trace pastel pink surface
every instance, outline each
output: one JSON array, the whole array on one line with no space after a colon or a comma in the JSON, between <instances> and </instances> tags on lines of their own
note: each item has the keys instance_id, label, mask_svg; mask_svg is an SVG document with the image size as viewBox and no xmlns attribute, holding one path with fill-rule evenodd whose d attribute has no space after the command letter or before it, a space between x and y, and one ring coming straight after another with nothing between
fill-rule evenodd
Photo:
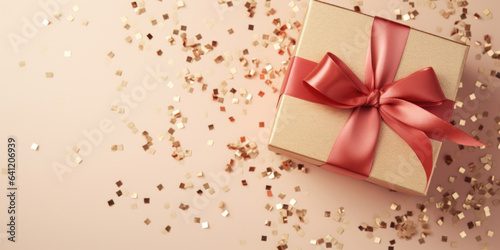
<instances>
[{"instance_id":1,"label":"pastel pink surface","mask_svg":"<svg viewBox=\"0 0 500 250\"><path fill-rule=\"evenodd\" d=\"M257 14L253 19L241 16L246 12L243 1L234 1L234 10L220 8L216 1L186 1L186 7L177 10L174 2L146 1L146 14L136 15L128 2L112 1L99 2L51 1L52 6L40 5L38 1L20 2L3 1L0 5L2 28L0 43L0 71L3 78L0 94L0 145L1 163L6 159L6 138L13 134L18 140L18 242L12 243L6 239L7 203L5 195L0 198L0 249L17 249L274 249L284 233L288 233L290 249L323 249L310 244L309 240L331 235L344 244L344 249L387 249L388 241L396 238L395 249L450 248L451 241L458 242L458 249L478 249L478 244L498 245L499 224L499 208L489 204L492 214L487 225L468 230L466 223L475 218L473 211L465 211L466 218L453 228L450 215L446 216L444 226L440 227L434 222L443 215L432 206L428 211L432 233L421 246L415 237L410 241L399 240L394 229L379 229L374 234L383 241L377 245L356 227L362 222L373 223L373 216L389 212L392 218L411 209L418 216L416 205L427 199L391 192L368 183L347 178L310 166L308 175L297 171L285 172L279 180L259 179L260 172L270 166L277 168L284 158L267 151L266 146L278 96L262 80L243 78L244 67L238 61L238 51L248 48L251 56L264 58L276 66L285 59L270 48L252 46L253 34L271 34L274 28L271 23L274 18L302 20L305 1L296 2L300 10L290 19L291 10L287 1L271 1L271 7L278 11L274 16L265 16L264 1L258 1ZM477 128L479 123L485 126L479 138L487 138L485 132L499 130L494 121L500 104L499 91L479 90L473 84L478 80L489 85L497 85L497 80L478 73L478 67L500 70L485 54L480 61L474 59L482 50L472 45L458 98L465 104L451 116L453 120L467 120L462 129L469 132ZM185 24L189 35L203 34L203 44L216 39L220 45L197 63L185 63L187 53L166 47L164 37L154 37L149 50L139 51L136 44L126 44L124 38L137 32L124 30L121 16L126 16L144 34L167 34ZM493 154L493 162L500 160L495 136L486 140L493 146L485 150L457 152L457 145L444 143L440 158L453 154L454 162L449 167L440 159L427 197L441 198L435 187L440 184L461 194L460 200L465 198L468 187L457 170L461 166L465 167L487 153ZM160 142L156 136L166 132L170 126L167 105L173 105L189 118L185 129L176 130L175 136L182 142L183 148L193 150L193 155L180 164L171 157L172 147L167 139ZM457 15L444 19L437 11L447 5L443 2L435 2L440 6L435 10L418 5L419 16L405 24L447 38ZM476 20L469 14L466 21L472 24L473 40L483 41L483 34L491 34L494 50L500 47L495 31L500 6L492 0L467 5L469 13L482 13L486 7L493 13L493 19ZM243 162L240 170L228 175L222 170L234 153L226 148L227 143L236 141L241 136L248 136L258 143L260 154L258 159ZM16 51L6 36L11 32L21 34L25 21L44 13L47 8L57 8L64 16L58 21L52 18L50 26L37 28ZM211 90L218 87L223 78L235 89L245 88L255 96L251 104L232 105L228 99L222 104L211 101ZM264 209L265 204L288 203L292 198L298 201L295 207L307 210L308 224L299 223L295 216L286 224L279 224L277 210L270 211ZM361 7L364 13L394 19L393 9L407 10L408 6L400 1L365 1ZM204 93L197 87L192 94L181 86L183 80L176 75L185 68L202 73L210 88ZM67 151L76 145L81 148L82 164L70 169L59 182L52 166L59 163L66 165ZM204 183L220 189L227 184L231 190L211 196L195 194L197 189L180 190L179 183L189 181L198 187ZM141 131L133 135L117 114L109 110L113 103L129 107L129 118ZM338 223L322 216L326 210L334 212L341 206L345 207L349 223ZM155 156L143 152L144 137L139 134L145 129L154 137ZM227 51L233 53L234 61L230 66L214 63L213 58ZM151 30L150 14L159 20L165 12L171 15L163 28ZM115 193L119 189L140 194L138 199L118 198ZM480 111L488 111L490 115L474 123L469 118ZM193 222L194 216L210 223L210 229L203 229ZM223 200L230 215L224 218L217 205ZM125 151L112 152L109 147L114 144L124 144ZM115 90L122 80L128 81L128 86L121 92ZM402 205L402 211L391 211L389 207L392 202ZM298 223L306 234L300 238L293 226ZM227 75L233 67L238 70L234 80L228 80ZM272 185L273 198L266 197L265 185ZM0 188L5 189L7 176L0 173ZM329 1L351 9L350 1ZM191 207L187 214L178 208L181 202ZM454 185L446 182L449 175L458 176ZM37 152L29 149L33 141L41 146ZM167 48L161 57L156 55L155 48ZM486 175L500 175L498 168L494 167ZM173 228L165 235L160 232L167 224ZM151 197L151 204L147 205L142 202L143 197ZM250 165L258 168L253 174L246 171ZM487 229L495 232L494 238L486 237ZM178 13L179 24L173 24L174 13ZM54 78L45 78L45 72L54 72ZM112 198L116 204L109 208L106 202ZM198 171L204 171L205 178L195 177ZM272 220L272 227L264 227L265 220ZM441 242L441 235L448 235L448 243ZM283 201L276 196L281 192L287 194ZM68 14L76 17L72 23L66 20ZM119 179L124 183L121 189L114 184ZM71 51L71 57L65 59L63 51ZM114 75L117 69L123 70L122 77ZM337 227L346 228L341 236L337 232ZM26 67L18 67L18 61L26 61ZM477 100L470 101L469 96L474 91ZM463 229L468 237L461 239L459 234ZM248 31L248 23L256 26L254 31ZM116 53L112 60L107 57L109 51ZM219 111L219 106L226 106L226 114ZM160 183L165 187L162 192L155 187ZM294 192L294 186L300 186L303 192ZM260 235L267 235L267 241L262 243ZM209 123L216 126L211 132L207 128ZM180 96L180 102L173 102L173 96ZM265 122L265 128L258 128L258 122ZM131 209L132 202L139 204L136 210ZM76 4L80 7L77 13L71 8ZM257 94L260 90L266 93L261 99ZM147 226L143 222L148 217L152 223ZM170 80L174 83L173 89L166 86ZM479 235L483 238L479 244L474 238ZM83 20L89 20L88 26L80 25ZM435 32L437 26L444 28L441 33ZM241 186L242 179L247 180L248 186ZM236 32L232 35L227 34L230 27ZM205 142L215 140L212 148ZM211 20L215 20L212 29L208 27ZM248 110L247 116L241 113L244 108ZM234 124L227 119L234 115ZM245 240L246 244L240 247L240 240ZM296 29L289 33L297 37ZM278 235L272 235L272 230L278 230ZM186 180L185 173L193 176ZM163 208L168 201L170 208Z\"/></svg>"}]
</instances>

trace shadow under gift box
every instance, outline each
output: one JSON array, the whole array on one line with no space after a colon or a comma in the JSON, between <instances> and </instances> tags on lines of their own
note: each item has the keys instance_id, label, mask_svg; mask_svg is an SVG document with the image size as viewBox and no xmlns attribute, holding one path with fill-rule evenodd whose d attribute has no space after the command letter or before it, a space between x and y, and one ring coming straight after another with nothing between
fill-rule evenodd
<instances>
[{"instance_id":1,"label":"shadow under gift box","mask_svg":"<svg viewBox=\"0 0 500 250\"><path fill-rule=\"evenodd\" d=\"M277 112L269 141L269 150L317 165L323 165L327 160L333 145L339 133L353 109L342 109L307 101L284 94L279 99ZM311 0L294 56L315 62L319 62L327 52L331 52L343 61L356 75L360 79L365 79L365 66L372 24L375 18L316 0ZM446 99L455 100L469 47L465 45L420 31L412 28L409 33L403 55L394 80L398 80L426 67L433 67ZM428 188L425 170L414 152L407 143L386 124L382 122L371 171L366 181L401 192L417 195L426 195ZM442 142L430 139L433 150L433 171ZM291 64L287 73L300 69ZM341 173L346 171L340 168L332 171ZM346 147L352 147L356 150L355 145L342 145ZM284 82L282 88L286 87Z\"/></svg>"}]
</instances>

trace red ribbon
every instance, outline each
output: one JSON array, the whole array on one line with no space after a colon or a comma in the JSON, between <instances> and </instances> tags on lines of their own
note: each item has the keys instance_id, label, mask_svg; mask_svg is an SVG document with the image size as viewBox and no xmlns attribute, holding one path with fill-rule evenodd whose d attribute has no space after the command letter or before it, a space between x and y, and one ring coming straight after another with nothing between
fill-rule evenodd
<instances>
[{"instance_id":1,"label":"red ribbon","mask_svg":"<svg viewBox=\"0 0 500 250\"><path fill-rule=\"evenodd\" d=\"M485 145L447 122L452 111L454 102L445 98L433 69L429 67L420 70L398 81L394 80L407 40L410 28L397 23L376 17L373 24L370 45L368 49L364 85L346 64L330 52L318 63L294 56L284 83L284 93L298 98L335 107L353 110L338 136L332 148L327 161L322 167L329 169L339 167L366 178L370 174L382 120L402 138L413 150L424 167L428 182L432 171L433 164L432 148L429 138L441 141L446 139L462 145L481 146Z\"/></svg>"}]
</instances>

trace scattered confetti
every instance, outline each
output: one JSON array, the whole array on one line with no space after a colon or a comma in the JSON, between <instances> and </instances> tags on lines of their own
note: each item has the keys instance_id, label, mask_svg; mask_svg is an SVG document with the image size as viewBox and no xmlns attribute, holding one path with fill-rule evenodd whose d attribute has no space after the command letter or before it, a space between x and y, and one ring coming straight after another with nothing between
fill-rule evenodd
<instances>
[{"instance_id":1,"label":"scattered confetti","mask_svg":"<svg viewBox=\"0 0 500 250\"><path fill-rule=\"evenodd\" d=\"M196 179L175 181L174 187L180 182L178 193L205 197L215 190L229 192L231 185L209 186L211 173L199 166L185 158L195 153L206 143L212 151L225 143L235 153L220 168L226 171L245 175L235 181L249 188L260 185L259 191L266 200L262 205L271 216L262 220L269 231L246 237L252 237L252 241L273 241L280 250L296 248L288 243L288 231L280 238L281 226L291 226L295 237L306 237L305 242L324 247L342 249L344 245L329 235L311 235L302 224L308 223L308 214L315 211L302 206L307 204L300 198L311 193L303 183L293 183L288 190L271 184L292 169L307 173L307 167L290 161L268 157L263 153L259 156L258 147L251 134L241 136L239 140L227 144L215 135L230 126L238 126L253 114L250 106L277 95L296 42L295 38L302 25L299 11L307 9L305 1L288 1L288 9L277 8L274 1L267 0L259 2L250 0L241 2L222 0L214 1L225 10L235 10L241 8L249 18L243 26L224 26L220 32L222 37L213 37L214 32L202 30L180 23L182 13L190 8L189 1L175 0L171 9L162 10L159 15L153 15L143 1L132 2L133 16L123 17L119 28L125 33L122 43L164 59L171 67L180 69L175 79L164 83L171 94L164 99L168 104L158 105L158 115L164 115L167 106L174 102L178 107L169 106L167 112L167 125L162 132L149 128L151 135L145 130L147 125L140 121L125 121L128 128L146 139L143 150L157 157L162 157L164 146L173 148L172 155L176 164L190 166L191 174L183 176L188 179L196 172ZM389 249L393 249L398 238L426 244L427 236L439 235L435 232L430 233L430 224L435 227L458 222L467 226L470 231L482 223L465 211L473 210L485 217L491 216L495 203L486 203L495 200L497 180L483 181L489 170L495 167L492 160L487 158L471 167L468 162L462 162L460 155L471 149L462 146L457 152L450 152L444 156L444 163L453 175L434 185L429 192L435 195L418 205L415 211L401 212L402 206L406 209L408 203L398 200L386 207L393 216L375 216L373 225L362 224L358 227L374 244L390 244ZM471 54L474 49L471 22L478 22L492 17L492 13L484 7L467 9L468 1L429 1L429 3L401 0L394 13L394 18L411 24L412 20L429 15L420 9L426 7L448 19L457 21L451 31L455 40L471 44ZM223 115L224 123L203 122L196 124L187 123L187 116L194 111L182 108L195 98L214 100L213 110L202 108L204 118ZM339 236L350 229L345 209L321 208L320 215L335 225L331 234ZM474 126L473 136L482 138L490 126L481 111L457 118L453 123L462 126ZM499 54L491 47L491 39L489 35L477 45L476 60L497 59ZM246 33L250 34L251 40L238 50L226 49L227 37L242 36ZM212 70L224 72L224 79L215 80L208 69L198 69L196 63L208 55L206 63L216 68ZM455 103L457 109L467 106L469 101L481 100L484 96L471 92ZM212 135L198 138L195 142L185 139L191 133L191 129L198 125ZM129 198L136 199L139 194L125 192L124 188L110 192L119 203ZM282 61L276 64L263 57L259 58L256 52L261 48L282 57ZM114 48L107 55L106 59L114 64L125 54ZM257 14L266 15L270 18L267 27L251 20ZM476 82L477 91L490 90L490 81L482 79ZM242 80L255 82L263 85L245 89L235 83ZM152 206L158 203L168 209L170 205L155 198L153 203L141 193L140 198ZM209 229L208 219L204 217L191 218L204 229ZM380 237L376 232L382 229L393 230L395 235L390 238ZM351 1L353 9L358 12L366 11L362 1ZM226 218L230 214L223 201L218 204L220 215ZM215 29L217 20L203 19L203 23L208 27ZM477 241L485 241L484 231L478 239L475 232L464 231ZM453 190L457 184L469 186L472 192ZM490 77L500 77L499 73L486 68L482 71ZM173 58L170 52L176 49L186 54L179 58ZM128 71L110 71L120 78L128 77ZM180 204L178 212L191 211L188 204ZM158 229L170 233L171 227L161 223ZM111 145L111 151L123 150L122 144ZM435 30L446 35L448 26L441 26ZM496 140L498 128L494 127L490 137ZM127 152L132 151L141 145L127 145ZM146 21L147 30L138 26L139 21ZM440 210L443 214L437 216L427 210ZM126 80L119 85L121 91L126 91ZM266 122L259 121L258 128L265 128ZM181 144L198 150L184 150ZM443 242L448 242L448 236L439 236ZM247 239L239 239L240 245L246 245ZM156 188L161 192L165 187L160 183ZM120 114L120 108L117 104L113 110ZM486 236L493 237L493 231L487 231ZM139 202L139 206L132 204L137 209L145 206ZM248 123L255 128L257 120ZM172 212L170 217L175 218L178 213ZM162 47L154 44L163 41ZM232 214L239 213L230 207ZM186 96L176 91L186 91ZM175 167L167 164L169 171ZM193 69L202 73L192 73ZM148 19L135 19L141 16ZM181 203L176 199L173 204ZM280 224L279 232L275 227ZM485 130L480 129L481 122ZM155 189L156 182L150 188Z\"/></svg>"}]
</instances>

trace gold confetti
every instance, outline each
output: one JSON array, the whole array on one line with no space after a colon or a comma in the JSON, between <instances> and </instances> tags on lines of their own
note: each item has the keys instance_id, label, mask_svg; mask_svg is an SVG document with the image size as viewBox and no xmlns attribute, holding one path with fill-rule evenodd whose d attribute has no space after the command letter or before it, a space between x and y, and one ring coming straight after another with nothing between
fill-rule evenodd
<instances>
[{"instance_id":1,"label":"gold confetti","mask_svg":"<svg viewBox=\"0 0 500 250\"><path fill-rule=\"evenodd\" d=\"M236 159L242 159L246 160L250 158L254 158L258 156L259 152L257 148L257 144L249 139L248 141L246 137L241 137L239 141L232 143L227 144L228 149L235 150L235 151L234 155Z\"/></svg>"},{"instance_id":2,"label":"gold confetti","mask_svg":"<svg viewBox=\"0 0 500 250\"><path fill-rule=\"evenodd\" d=\"M483 13L488 19L491 19L492 18L492 14L489 9L485 9L484 8Z\"/></svg>"},{"instance_id":3,"label":"gold confetti","mask_svg":"<svg viewBox=\"0 0 500 250\"><path fill-rule=\"evenodd\" d=\"M153 155L157 152L156 151L154 148L149 148L146 150L149 154Z\"/></svg>"},{"instance_id":4,"label":"gold confetti","mask_svg":"<svg viewBox=\"0 0 500 250\"><path fill-rule=\"evenodd\" d=\"M485 206L484 209L485 216L487 217L491 216L490 208L487 206Z\"/></svg>"},{"instance_id":5,"label":"gold confetti","mask_svg":"<svg viewBox=\"0 0 500 250\"><path fill-rule=\"evenodd\" d=\"M444 224L444 217L441 217L437 222L438 225L441 226Z\"/></svg>"},{"instance_id":6,"label":"gold confetti","mask_svg":"<svg viewBox=\"0 0 500 250\"><path fill-rule=\"evenodd\" d=\"M399 211L401 209L400 205L396 204L397 203L392 203L390 207L391 210L395 211Z\"/></svg>"},{"instance_id":7,"label":"gold confetti","mask_svg":"<svg viewBox=\"0 0 500 250\"><path fill-rule=\"evenodd\" d=\"M83 161L83 159L81 158L82 157L76 156L73 161L77 164L81 164Z\"/></svg>"},{"instance_id":8,"label":"gold confetti","mask_svg":"<svg viewBox=\"0 0 500 250\"><path fill-rule=\"evenodd\" d=\"M183 0L177 0L177 3L176 4L178 9L181 8L185 7L185 4Z\"/></svg>"},{"instance_id":9,"label":"gold confetti","mask_svg":"<svg viewBox=\"0 0 500 250\"><path fill-rule=\"evenodd\" d=\"M459 232L461 233L459 234L461 238L464 238L468 235L464 232L466 231L461 231L463 232Z\"/></svg>"},{"instance_id":10,"label":"gold confetti","mask_svg":"<svg viewBox=\"0 0 500 250\"><path fill-rule=\"evenodd\" d=\"M494 233L493 231L489 230L487 232L487 236L491 238L493 237Z\"/></svg>"}]
</instances>

